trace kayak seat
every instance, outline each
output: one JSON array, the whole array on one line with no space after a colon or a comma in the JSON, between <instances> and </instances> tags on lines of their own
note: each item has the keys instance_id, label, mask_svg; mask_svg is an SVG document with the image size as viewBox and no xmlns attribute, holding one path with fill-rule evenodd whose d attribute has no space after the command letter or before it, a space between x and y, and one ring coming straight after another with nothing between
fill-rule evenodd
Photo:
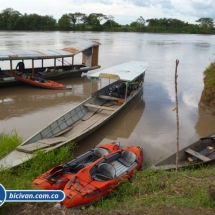
<instances>
[{"instance_id":1,"label":"kayak seat","mask_svg":"<svg viewBox=\"0 0 215 215\"><path fill-rule=\"evenodd\" d=\"M96 179L105 180L113 180L111 179L115 178L116 174L116 172L115 168L111 165L107 163L101 163L98 167L97 174L95 176Z\"/></svg>"},{"instance_id":2,"label":"kayak seat","mask_svg":"<svg viewBox=\"0 0 215 215\"><path fill-rule=\"evenodd\" d=\"M107 150L103 148L97 148L94 150L94 154L95 156L100 158L101 157L108 154L109 153L108 150Z\"/></svg>"},{"instance_id":3,"label":"kayak seat","mask_svg":"<svg viewBox=\"0 0 215 215\"><path fill-rule=\"evenodd\" d=\"M121 157L117 159L120 161L118 162L120 162L126 166L128 167L132 165L135 161L137 157L136 157L135 153L131 151L126 150L121 153Z\"/></svg>"}]
</instances>

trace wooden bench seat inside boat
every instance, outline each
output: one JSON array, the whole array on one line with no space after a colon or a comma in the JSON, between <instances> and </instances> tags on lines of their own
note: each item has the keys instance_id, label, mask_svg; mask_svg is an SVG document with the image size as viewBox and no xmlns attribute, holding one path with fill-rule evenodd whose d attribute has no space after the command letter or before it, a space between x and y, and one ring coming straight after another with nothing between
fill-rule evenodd
<instances>
[{"instance_id":1,"label":"wooden bench seat inside boat","mask_svg":"<svg viewBox=\"0 0 215 215\"><path fill-rule=\"evenodd\" d=\"M202 155L199 153L193 150L188 148L188 149L185 150L185 152L189 154L194 156L203 161L207 161L211 160L211 159L203 155Z\"/></svg>"},{"instance_id":2,"label":"wooden bench seat inside boat","mask_svg":"<svg viewBox=\"0 0 215 215\"><path fill-rule=\"evenodd\" d=\"M58 144L63 142L67 140L67 138L63 137L54 137L56 138L51 138L40 140L37 142L24 145L20 146L19 146L15 149L18 151L29 153L32 153L36 151L37 150L47 148Z\"/></svg>"},{"instance_id":3,"label":"wooden bench seat inside boat","mask_svg":"<svg viewBox=\"0 0 215 215\"><path fill-rule=\"evenodd\" d=\"M104 95L99 95L98 98L108 100L120 101L125 102L125 99L113 97Z\"/></svg>"},{"instance_id":4,"label":"wooden bench seat inside boat","mask_svg":"<svg viewBox=\"0 0 215 215\"><path fill-rule=\"evenodd\" d=\"M65 133L73 128L73 126L70 126L68 127L54 135L54 137L57 137Z\"/></svg>"},{"instance_id":5,"label":"wooden bench seat inside boat","mask_svg":"<svg viewBox=\"0 0 215 215\"><path fill-rule=\"evenodd\" d=\"M114 110L116 109L104 106L95 105L86 103L86 104L83 105L86 107L88 107L100 109L112 111L116 111Z\"/></svg>"}]
</instances>

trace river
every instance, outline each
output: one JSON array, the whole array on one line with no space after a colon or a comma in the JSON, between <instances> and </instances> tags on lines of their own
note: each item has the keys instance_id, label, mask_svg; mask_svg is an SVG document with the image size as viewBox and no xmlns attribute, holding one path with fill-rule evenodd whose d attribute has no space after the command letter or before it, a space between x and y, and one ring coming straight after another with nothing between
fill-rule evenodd
<instances>
[{"instance_id":1,"label":"river","mask_svg":"<svg viewBox=\"0 0 215 215\"><path fill-rule=\"evenodd\" d=\"M179 126L179 139L180 149L195 141L200 137L207 135L215 131L215 116L206 114L198 108L198 103L204 86L203 81L203 72L215 59L215 35L161 34L139 33L131 33L81 32L20 32L13 31L9 32L0 32L0 49L35 49L62 48L70 46L74 43L83 40L94 40L101 43L99 51L99 63L102 69L132 60L148 61L149 66L146 72L143 94L133 101L114 118L91 135L77 144L77 148L75 152L77 155L99 144L114 141L119 141L122 147L133 145L140 145L143 149L145 160L150 160L155 162L168 156L176 151L176 112L171 110L175 107L175 84L174 80L176 59L179 59L178 72ZM91 84L87 76L74 78L58 81L65 84L71 84L73 87L72 91L59 91L36 88L25 85L0 89L0 130L6 133L10 133L15 130L25 139L29 137L55 119L90 96L90 90ZM86 74L90 74L96 71L91 71Z\"/></svg>"}]
</instances>

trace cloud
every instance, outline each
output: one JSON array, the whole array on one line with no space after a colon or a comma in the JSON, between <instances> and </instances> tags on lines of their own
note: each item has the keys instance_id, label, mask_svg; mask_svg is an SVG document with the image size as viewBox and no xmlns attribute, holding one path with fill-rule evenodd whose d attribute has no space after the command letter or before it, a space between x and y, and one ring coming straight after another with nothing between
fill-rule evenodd
<instances>
[{"instance_id":1,"label":"cloud","mask_svg":"<svg viewBox=\"0 0 215 215\"><path fill-rule=\"evenodd\" d=\"M176 0L150 0L146 1L138 0L125 0L126 3L130 3L134 5L134 6L151 9L152 14L152 16L157 9L158 15L158 17L153 17L153 16L150 18L169 18L169 17L181 19L185 21L189 21L193 16L192 20L193 24L197 18L208 17L215 19L215 1L213 0L191 0L184 2L186 1Z\"/></svg>"},{"instance_id":2,"label":"cloud","mask_svg":"<svg viewBox=\"0 0 215 215\"><path fill-rule=\"evenodd\" d=\"M201 18L204 17L208 17L215 18L214 9L215 11L215 1L213 0L191 0L186 2L186 4L185 5L184 1L178 0L172 0L172 4L174 7L174 11L180 14L187 16L192 16Z\"/></svg>"},{"instance_id":3,"label":"cloud","mask_svg":"<svg viewBox=\"0 0 215 215\"><path fill-rule=\"evenodd\" d=\"M0 0L2 10L8 8L12 8L18 11L23 14L25 13L30 14L35 13L39 15L48 15L52 16L56 19L60 19L63 14L70 13L80 12L88 15L91 13L101 13L105 15L110 15L114 16L114 20L120 24L129 24L134 21L136 21L141 15L144 19L159 18L175 18L186 22L193 23L198 19L204 17L209 17L215 19L215 0L191 0L187 1L175 0L60 0L62 1L54 0L21 0L17 1L11 0Z\"/></svg>"},{"instance_id":4,"label":"cloud","mask_svg":"<svg viewBox=\"0 0 215 215\"><path fill-rule=\"evenodd\" d=\"M153 6L155 7L166 8L170 8L172 7L172 3L171 0L150 0L146 1L140 0L126 0L125 2L133 4L136 6L145 7Z\"/></svg>"}]
</instances>

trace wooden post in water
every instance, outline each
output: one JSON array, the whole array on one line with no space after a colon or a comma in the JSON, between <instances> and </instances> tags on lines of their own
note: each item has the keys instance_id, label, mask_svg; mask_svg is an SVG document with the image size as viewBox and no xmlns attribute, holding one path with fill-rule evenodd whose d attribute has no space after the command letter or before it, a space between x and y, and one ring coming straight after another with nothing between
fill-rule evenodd
<instances>
[{"instance_id":1,"label":"wooden post in water","mask_svg":"<svg viewBox=\"0 0 215 215\"><path fill-rule=\"evenodd\" d=\"M177 129L177 144L176 159L176 173L178 170L178 160L179 144L179 124L178 109L178 102L177 87L177 77L178 77L177 73L177 69L179 62L178 58L176 61L175 74L175 92L176 106L175 111L176 109L176 113Z\"/></svg>"}]
</instances>

